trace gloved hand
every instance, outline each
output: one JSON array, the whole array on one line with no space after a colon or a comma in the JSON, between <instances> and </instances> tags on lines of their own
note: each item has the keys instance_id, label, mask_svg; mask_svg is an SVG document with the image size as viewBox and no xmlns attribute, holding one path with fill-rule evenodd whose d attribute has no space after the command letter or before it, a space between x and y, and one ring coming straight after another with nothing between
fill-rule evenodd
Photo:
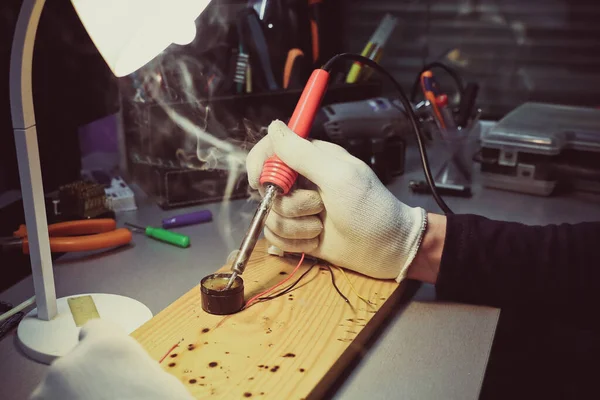
<instances>
[{"instance_id":1,"label":"gloved hand","mask_svg":"<svg viewBox=\"0 0 600 400\"><path fill-rule=\"evenodd\" d=\"M287 196L278 196L266 221L265 237L272 244L285 251L306 253L374 278L403 280L408 267L418 251L426 226L427 219L425 209L408 207L390 193L366 164L352 156L341 147L330 143L316 140L310 141L300 138L281 121L274 121L269 127L267 136L257 143L248 155L247 164L249 183L252 188L262 190L259 179L264 161L274 154L308 180L313 183L312 187L292 189Z\"/></svg>"},{"instance_id":2,"label":"gloved hand","mask_svg":"<svg viewBox=\"0 0 600 400\"><path fill-rule=\"evenodd\" d=\"M64 400L79 399L94 400L105 399L109 400L126 399L179 399L191 400L192 396L178 379L162 370L157 361L153 360L139 344L118 326L97 318L85 324L80 331L80 342L71 352L53 362L42 381L32 394L31 400L51 399Z\"/></svg>"}]
</instances>

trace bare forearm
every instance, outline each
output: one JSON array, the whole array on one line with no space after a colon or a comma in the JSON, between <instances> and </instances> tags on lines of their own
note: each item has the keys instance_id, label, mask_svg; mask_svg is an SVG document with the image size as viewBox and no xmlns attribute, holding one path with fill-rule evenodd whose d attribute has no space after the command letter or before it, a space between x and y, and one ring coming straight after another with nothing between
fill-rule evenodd
<instances>
[{"instance_id":1,"label":"bare forearm","mask_svg":"<svg viewBox=\"0 0 600 400\"><path fill-rule=\"evenodd\" d=\"M416 256L409 268L407 272L407 278L421 281L427 283L435 284L439 273L446 232L446 226L447 220L445 216L428 213L428 219L427 228L421 244Z\"/></svg>"}]
</instances>

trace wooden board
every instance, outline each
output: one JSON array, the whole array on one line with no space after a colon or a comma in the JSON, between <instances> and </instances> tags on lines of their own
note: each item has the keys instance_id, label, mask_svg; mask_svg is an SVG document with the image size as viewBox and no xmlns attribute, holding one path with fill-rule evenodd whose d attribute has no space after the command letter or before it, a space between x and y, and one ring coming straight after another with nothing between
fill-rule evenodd
<instances>
[{"instance_id":1,"label":"wooden board","mask_svg":"<svg viewBox=\"0 0 600 400\"><path fill-rule=\"evenodd\" d=\"M161 366L182 381L196 398L234 399L239 398L282 399L301 399L322 397L388 313L402 291L395 281L376 280L354 273L346 272L359 293L375 304L370 306L358 299L338 269L334 271L339 288L350 299L351 307L337 294L331 283L329 271L315 267L291 294L253 306L246 310L230 316L216 316L202 311L199 285L192 289L132 334L157 362L162 359ZM265 242L259 242L244 275L246 299L275 284L289 274L298 260L267 255ZM290 283L312 264L307 260ZM220 270L228 270L228 265Z\"/></svg>"}]
</instances>

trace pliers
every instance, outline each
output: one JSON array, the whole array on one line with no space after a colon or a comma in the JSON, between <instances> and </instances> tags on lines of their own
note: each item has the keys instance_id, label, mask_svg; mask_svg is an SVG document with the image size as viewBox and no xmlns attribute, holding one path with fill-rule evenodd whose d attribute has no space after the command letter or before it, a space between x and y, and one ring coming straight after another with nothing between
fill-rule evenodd
<instances>
[{"instance_id":1,"label":"pliers","mask_svg":"<svg viewBox=\"0 0 600 400\"><path fill-rule=\"evenodd\" d=\"M56 223L48 226L48 233L50 237L50 246L51 252L58 253L71 252L90 251L120 246L130 243L132 239L132 234L130 230L123 228L116 229L116 221L113 219L91 219L87 220L79 220ZM26 226L22 224L18 230L13 233L13 237L4 238L0 238L0 246L3 250L8 249L17 249L21 251L25 254L29 254L29 245Z\"/></svg>"}]
</instances>

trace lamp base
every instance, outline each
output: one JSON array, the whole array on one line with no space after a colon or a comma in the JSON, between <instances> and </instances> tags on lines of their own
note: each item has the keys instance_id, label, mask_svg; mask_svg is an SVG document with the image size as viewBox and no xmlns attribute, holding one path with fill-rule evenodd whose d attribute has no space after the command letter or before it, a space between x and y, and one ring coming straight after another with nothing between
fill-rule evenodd
<instances>
[{"instance_id":1,"label":"lamp base","mask_svg":"<svg viewBox=\"0 0 600 400\"><path fill-rule=\"evenodd\" d=\"M129 334L152 318L152 313L145 305L138 301L127 297L111 294L97 294L93 293L71 296L57 299L58 314L50 321L41 320L37 318L37 308L29 312L19 324L17 332L18 340L21 348L26 355L36 361L49 364L57 358L64 355L78 344L80 327L77 327L67 301L69 297L91 296L95 304L100 317L115 323L122 327Z\"/></svg>"}]
</instances>

